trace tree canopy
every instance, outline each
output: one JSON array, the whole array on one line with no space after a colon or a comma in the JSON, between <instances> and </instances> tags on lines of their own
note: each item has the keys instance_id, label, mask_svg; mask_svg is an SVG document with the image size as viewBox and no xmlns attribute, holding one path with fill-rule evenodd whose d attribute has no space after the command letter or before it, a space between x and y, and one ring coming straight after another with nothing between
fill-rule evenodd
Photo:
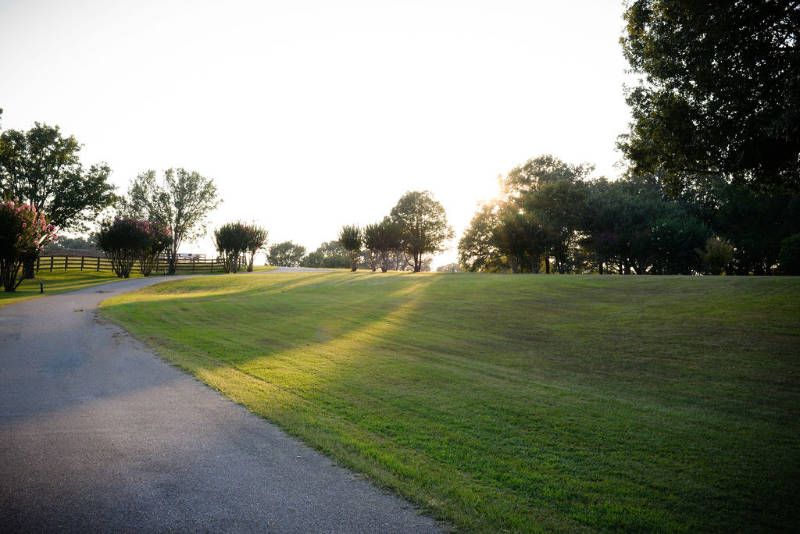
<instances>
[{"instance_id":1,"label":"tree canopy","mask_svg":"<svg viewBox=\"0 0 800 534\"><path fill-rule=\"evenodd\" d=\"M410 191L403 195L391 211L391 219L399 226L403 248L413 257L414 267L414 272L420 272L422 268L422 256L426 253L440 252L445 242L454 236L453 230L448 224L444 207L432 197L431 193L427 191Z\"/></svg>"},{"instance_id":2,"label":"tree canopy","mask_svg":"<svg viewBox=\"0 0 800 534\"><path fill-rule=\"evenodd\" d=\"M213 179L205 177L194 171L189 171L182 168L171 168L164 171L163 180L159 181L153 169L140 174L132 182L128 191L128 195L123 204L123 212L134 218L143 218L166 225L171 231L172 242L168 251L169 273L174 273L179 247L184 241L198 238L205 234L207 215L220 204L217 194L217 189Z\"/></svg>"},{"instance_id":3,"label":"tree canopy","mask_svg":"<svg viewBox=\"0 0 800 534\"><path fill-rule=\"evenodd\" d=\"M793 1L688 2L680 0L637 0L629 4L625 14L626 28L622 41L624 53L634 72L643 75L643 80L627 96L633 118L629 132L620 139L619 146L631 163L633 174L656 173L668 186L666 191L674 197L691 182L708 174L723 174L755 185L800 187L800 52L798 45L800 26L800 3Z\"/></svg>"},{"instance_id":4,"label":"tree canopy","mask_svg":"<svg viewBox=\"0 0 800 534\"><path fill-rule=\"evenodd\" d=\"M100 212L114 201L113 187L108 181L111 168L101 163L85 168L80 159L81 146L74 136L64 137L57 126L37 123L29 131L7 130L0 134L0 197L26 203L47 215L50 223L62 230L86 230L88 222L93 221Z\"/></svg>"},{"instance_id":5,"label":"tree canopy","mask_svg":"<svg viewBox=\"0 0 800 534\"><path fill-rule=\"evenodd\" d=\"M271 246L268 250L267 258L270 265L279 266L290 267L299 266L305 254L305 247L290 241L285 241Z\"/></svg>"}]
</instances>

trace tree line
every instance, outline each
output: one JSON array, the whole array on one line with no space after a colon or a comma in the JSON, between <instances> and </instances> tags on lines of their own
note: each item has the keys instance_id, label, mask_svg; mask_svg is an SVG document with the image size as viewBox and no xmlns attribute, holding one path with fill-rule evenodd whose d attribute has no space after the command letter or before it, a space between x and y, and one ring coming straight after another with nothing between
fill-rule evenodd
<instances>
[{"instance_id":1,"label":"tree line","mask_svg":"<svg viewBox=\"0 0 800 534\"><path fill-rule=\"evenodd\" d=\"M797 274L800 219L800 194L773 189L768 192L755 192L749 186L729 183L720 177L710 182L702 195L688 194L673 199L658 177L630 175L614 182L603 178L589 179L590 166L569 164L546 154L513 169L502 179L502 197L482 206L459 241L459 262L466 271L558 273L681 274L699 273L712 274Z\"/></svg>"}]
</instances>

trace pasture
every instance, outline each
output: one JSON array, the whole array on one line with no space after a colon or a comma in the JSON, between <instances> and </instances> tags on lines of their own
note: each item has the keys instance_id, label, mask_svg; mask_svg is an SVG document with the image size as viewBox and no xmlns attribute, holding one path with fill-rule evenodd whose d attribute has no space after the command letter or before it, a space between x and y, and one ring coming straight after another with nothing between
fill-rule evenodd
<instances>
[{"instance_id":1,"label":"pasture","mask_svg":"<svg viewBox=\"0 0 800 534\"><path fill-rule=\"evenodd\" d=\"M777 277L665 277L397 274L318 272L200 277L158 285L105 301L101 312L153 347L162 357L356 471L412 500L426 511L460 529L522 531L638 530L713 531L793 528L800 522L800 280Z\"/></svg>"}]
</instances>

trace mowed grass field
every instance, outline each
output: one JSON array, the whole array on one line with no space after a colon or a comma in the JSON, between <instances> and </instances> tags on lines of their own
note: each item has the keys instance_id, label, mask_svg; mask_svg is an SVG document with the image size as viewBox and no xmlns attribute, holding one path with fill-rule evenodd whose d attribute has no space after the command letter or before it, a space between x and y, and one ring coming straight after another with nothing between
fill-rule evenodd
<instances>
[{"instance_id":1,"label":"mowed grass field","mask_svg":"<svg viewBox=\"0 0 800 534\"><path fill-rule=\"evenodd\" d=\"M109 271L96 272L92 270L78 271L80 270L58 271L50 272L43 270L33 279L24 280L15 292L4 292L0 285L0 307L32 298L71 291L94 285L121 280ZM44 294L40 293L39 281L44 282ZM132 277L139 276L133 273Z\"/></svg>"},{"instance_id":2,"label":"mowed grass field","mask_svg":"<svg viewBox=\"0 0 800 534\"><path fill-rule=\"evenodd\" d=\"M106 301L101 312L156 348L166 359L341 462L406 497L461 531L580 531L584 530L711 531L792 530L800 523L800 278L652 277L437 274L388 274L320 272L204 277L159 285Z\"/></svg>"}]
</instances>

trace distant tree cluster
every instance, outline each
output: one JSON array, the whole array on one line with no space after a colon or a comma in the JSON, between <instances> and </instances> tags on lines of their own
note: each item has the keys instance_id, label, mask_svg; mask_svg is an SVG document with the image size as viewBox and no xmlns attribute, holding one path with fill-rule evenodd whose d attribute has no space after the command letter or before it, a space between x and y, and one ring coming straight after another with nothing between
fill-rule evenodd
<instances>
[{"instance_id":1,"label":"distant tree cluster","mask_svg":"<svg viewBox=\"0 0 800 534\"><path fill-rule=\"evenodd\" d=\"M365 265L374 272L379 268L383 272L390 270L405 270L408 265L414 272L430 270L430 259L424 255L441 251L445 241L453 237L453 232L448 224L443 206L426 191L412 191L403 195L387 217L377 223L367 225L363 228L353 225L346 225L341 228L338 241L339 250L346 254L347 264L354 273L360 265ZM317 251L309 264L319 262L318 258L323 257L321 251ZM341 266L341 261L337 261L337 266Z\"/></svg>"},{"instance_id":2,"label":"distant tree cluster","mask_svg":"<svg viewBox=\"0 0 800 534\"><path fill-rule=\"evenodd\" d=\"M268 250L267 257L267 261L269 265L287 267L295 267L299 266L305 255L306 249L302 246L291 241L285 241L271 246Z\"/></svg>"},{"instance_id":3,"label":"distant tree cluster","mask_svg":"<svg viewBox=\"0 0 800 534\"><path fill-rule=\"evenodd\" d=\"M693 195L671 198L664 183L652 176L642 177L632 176L613 182L603 179L587 179L592 167L567 164L551 156L539 156L514 169L503 179L503 199L484 205L477 213L459 243L459 261L464 270L527 272L653 274L749 274L790 273L793 239L800 226L800 196L782 191L758 192L743 184L731 183L720 177L710 182L701 199Z\"/></svg>"}]
</instances>

